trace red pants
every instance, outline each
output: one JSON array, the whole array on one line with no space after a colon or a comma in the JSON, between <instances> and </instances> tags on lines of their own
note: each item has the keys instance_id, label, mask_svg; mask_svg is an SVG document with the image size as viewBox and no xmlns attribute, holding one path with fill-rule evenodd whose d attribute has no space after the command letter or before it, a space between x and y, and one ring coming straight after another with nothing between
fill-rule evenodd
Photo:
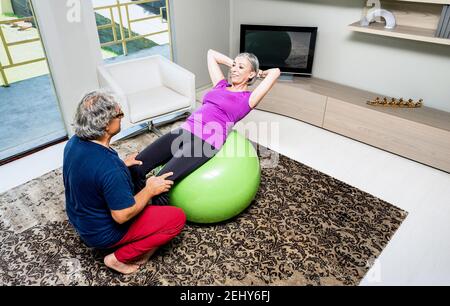
<instances>
[{"instance_id":1,"label":"red pants","mask_svg":"<svg viewBox=\"0 0 450 306\"><path fill-rule=\"evenodd\" d=\"M155 248L165 244L179 234L185 225L186 219L185 215L182 209L171 206L159 206L149 205L135 218L128 231L120 241L113 246L118 248L114 253L118 261L125 263L131 262L138 259Z\"/></svg>"}]
</instances>

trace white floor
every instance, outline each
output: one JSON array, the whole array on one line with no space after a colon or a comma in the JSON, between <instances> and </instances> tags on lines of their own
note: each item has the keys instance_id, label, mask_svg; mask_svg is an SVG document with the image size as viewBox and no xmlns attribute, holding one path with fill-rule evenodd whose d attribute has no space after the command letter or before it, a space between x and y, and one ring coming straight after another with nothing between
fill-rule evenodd
<instances>
[{"instance_id":1,"label":"white floor","mask_svg":"<svg viewBox=\"0 0 450 306\"><path fill-rule=\"evenodd\" d=\"M393 204L409 212L408 216L361 283L363 285L450 285L450 174L426 166L307 124L295 120L265 112L253 111L243 122L279 122L278 152ZM271 147L264 134L256 142Z\"/></svg>"},{"instance_id":2,"label":"white floor","mask_svg":"<svg viewBox=\"0 0 450 306\"><path fill-rule=\"evenodd\" d=\"M450 285L450 174L417 163L304 123L281 116L254 110L248 117L244 119L244 123L254 122L259 123L278 123L280 136L275 144L269 143L267 135L259 135L258 142L300 162L367 192L410 212L408 216L361 283L363 285ZM61 166L62 162L62 152L64 143L37 153L31 156L0 167L0 193Z\"/></svg>"}]
</instances>

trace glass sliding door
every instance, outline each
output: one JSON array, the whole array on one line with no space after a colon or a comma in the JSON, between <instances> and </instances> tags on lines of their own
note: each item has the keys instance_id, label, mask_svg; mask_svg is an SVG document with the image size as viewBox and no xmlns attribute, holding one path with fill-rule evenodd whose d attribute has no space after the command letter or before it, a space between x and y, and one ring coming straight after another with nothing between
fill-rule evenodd
<instances>
[{"instance_id":1,"label":"glass sliding door","mask_svg":"<svg viewBox=\"0 0 450 306\"><path fill-rule=\"evenodd\" d=\"M169 19L168 0L91 0L93 3L99 38L101 43L103 58L108 62L151 55L156 54L160 54L172 60L171 49Z\"/></svg>"},{"instance_id":2,"label":"glass sliding door","mask_svg":"<svg viewBox=\"0 0 450 306\"><path fill-rule=\"evenodd\" d=\"M67 135L59 109L52 79L50 74L44 49L40 37L38 26L34 17L31 3L27 0L1 0L0 13L0 165L52 144L66 139Z\"/></svg>"}]
</instances>

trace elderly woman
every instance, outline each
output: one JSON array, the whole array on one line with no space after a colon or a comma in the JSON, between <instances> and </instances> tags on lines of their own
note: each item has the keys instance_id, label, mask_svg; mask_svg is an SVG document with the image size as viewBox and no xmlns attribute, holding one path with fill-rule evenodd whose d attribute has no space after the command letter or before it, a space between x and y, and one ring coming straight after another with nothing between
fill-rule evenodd
<instances>
[{"instance_id":1,"label":"elderly woman","mask_svg":"<svg viewBox=\"0 0 450 306\"><path fill-rule=\"evenodd\" d=\"M140 182L136 187L140 189L144 185L146 174L157 166L165 164L159 174L174 173L169 179L176 181L184 177L212 158L221 148L234 124L241 120L256 106L272 87L281 72L278 68L263 71L259 70L259 62L255 55L248 53L241 53L234 60L214 50L209 50L207 55L208 69L214 87L204 96L203 105L195 112L177 129L161 137L139 154L135 159L143 161L143 165L137 165L130 168L135 181ZM168 204L167 193L163 193L151 200L156 204ZM225 78L219 64L229 66L229 82ZM264 78L257 87L251 92L248 87L258 78Z\"/></svg>"},{"instance_id":2,"label":"elderly woman","mask_svg":"<svg viewBox=\"0 0 450 306\"><path fill-rule=\"evenodd\" d=\"M123 113L112 96L99 92L92 92L84 97L78 106L74 124L75 135L69 140L64 150L63 173L66 201L66 210L69 220L88 247L111 249L111 253L104 258L104 262L108 267L125 274L135 272L141 264L145 263L158 247L166 243L180 233L185 223L185 215L181 209L168 206L147 206L152 197L169 190L174 182L166 179L171 173L147 179L141 189L135 189L128 167L143 163L136 160L134 155L122 161L110 145L110 139L120 131L120 123Z\"/></svg>"}]
</instances>

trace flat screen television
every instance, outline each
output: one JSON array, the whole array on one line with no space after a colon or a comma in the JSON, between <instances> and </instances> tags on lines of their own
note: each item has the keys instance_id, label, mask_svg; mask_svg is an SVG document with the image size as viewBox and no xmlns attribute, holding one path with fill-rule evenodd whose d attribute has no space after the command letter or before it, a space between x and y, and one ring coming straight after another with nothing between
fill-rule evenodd
<instances>
[{"instance_id":1,"label":"flat screen television","mask_svg":"<svg viewBox=\"0 0 450 306\"><path fill-rule=\"evenodd\" d=\"M311 76L314 57L315 46L317 34L317 27L278 26L268 25L255 25L241 24L240 43L240 52L249 52L254 54L258 57L260 64L260 69L280 68L281 72L302 76Z\"/></svg>"}]
</instances>

